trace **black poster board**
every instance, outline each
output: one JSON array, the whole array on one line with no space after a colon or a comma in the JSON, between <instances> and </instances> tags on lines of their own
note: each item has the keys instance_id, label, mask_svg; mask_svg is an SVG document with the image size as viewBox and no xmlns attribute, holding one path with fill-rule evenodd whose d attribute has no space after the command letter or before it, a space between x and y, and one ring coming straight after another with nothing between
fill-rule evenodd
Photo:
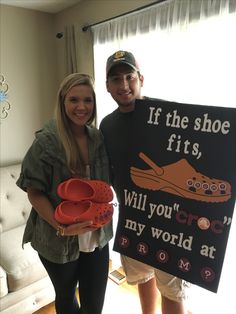
<instances>
[{"instance_id":1,"label":"black poster board","mask_svg":"<svg viewBox=\"0 0 236 314\"><path fill-rule=\"evenodd\" d=\"M236 182L236 108L231 108L184 104L151 99L137 100L131 121L131 133L126 136L129 141L129 150L123 172L122 192L118 222L114 245L114 250L120 253L160 269L211 291L217 292L235 204Z\"/></svg>"}]
</instances>

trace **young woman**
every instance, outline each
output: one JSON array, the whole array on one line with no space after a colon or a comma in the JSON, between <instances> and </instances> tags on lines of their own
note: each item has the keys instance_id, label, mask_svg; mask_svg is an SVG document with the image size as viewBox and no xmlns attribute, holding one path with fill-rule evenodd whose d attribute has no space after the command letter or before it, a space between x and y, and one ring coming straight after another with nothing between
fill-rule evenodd
<instances>
[{"instance_id":1,"label":"young woman","mask_svg":"<svg viewBox=\"0 0 236 314\"><path fill-rule=\"evenodd\" d=\"M22 170L17 185L26 192L32 205L32 209L27 222L23 238L23 244L30 241L33 248L37 251L42 262L49 275L54 287L56 295L55 304L57 314L101 314L103 306L107 280L109 260L108 243L112 236L112 227L111 222L96 230L92 225L92 221L86 221L65 226L58 224L54 215L55 210L62 200L57 193L57 188L60 183L73 177L102 180L109 183L108 161L101 134L93 125L96 119L96 101L92 78L84 74L75 73L66 77L61 84L58 92L55 119L49 121L42 130L36 132L35 139L25 156L22 165ZM76 288L78 284L80 306L76 297Z\"/></svg>"}]
</instances>

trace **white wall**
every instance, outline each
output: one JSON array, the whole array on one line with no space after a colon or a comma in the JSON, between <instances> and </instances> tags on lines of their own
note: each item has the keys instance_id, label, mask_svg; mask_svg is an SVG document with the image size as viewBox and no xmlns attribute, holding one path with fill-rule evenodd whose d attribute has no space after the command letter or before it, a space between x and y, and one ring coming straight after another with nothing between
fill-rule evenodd
<instances>
[{"instance_id":1,"label":"white wall","mask_svg":"<svg viewBox=\"0 0 236 314\"><path fill-rule=\"evenodd\" d=\"M148 4L155 0L82 0L80 3L55 15L0 4L0 72L5 78L9 86L8 99L12 107L6 120L0 120L0 165L3 166L21 161L26 151L31 144L35 133L53 114L55 98L59 83L65 77L65 38L57 39L56 34L64 30L65 25L75 24L79 44L78 49L79 53L78 58L79 71L88 73L93 75L93 59L92 36L90 31L82 32L83 25L96 23Z\"/></svg>"},{"instance_id":2,"label":"white wall","mask_svg":"<svg viewBox=\"0 0 236 314\"><path fill-rule=\"evenodd\" d=\"M32 142L34 133L37 129L41 128L44 123L52 114L54 106L57 87L56 48L55 44L56 40L53 27L54 20L53 15L25 9L17 8L10 6L0 5L0 45L1 49L0 54L0 72L4 77L9 87L8 100L11 105L8 117L1 120L0 145L0 166L21 161L26 151Z\"/></svg>"}]
</instances>

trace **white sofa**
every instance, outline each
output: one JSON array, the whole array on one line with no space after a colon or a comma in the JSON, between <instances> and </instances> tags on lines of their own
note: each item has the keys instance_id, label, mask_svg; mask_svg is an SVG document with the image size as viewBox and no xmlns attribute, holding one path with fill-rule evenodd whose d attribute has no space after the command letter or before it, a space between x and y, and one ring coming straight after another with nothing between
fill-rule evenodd
<instances>
[{"instance_id":1,"label":"white sofa","mask_svg":"<svg viewBox=\"0 0 236 314\"><path fill-rule=\"evenodd\" d=\"M17 164L0 168L0 246L0 314L32 314L40 308L53 301L55 296L53 287L46 272L39 259L36 251L35 251L28 242L22 249L22 238L25 225L31 206L27 198L27 194L17 187L16 182L20 172L20 164Z\"/></svg>"}]
</instances>

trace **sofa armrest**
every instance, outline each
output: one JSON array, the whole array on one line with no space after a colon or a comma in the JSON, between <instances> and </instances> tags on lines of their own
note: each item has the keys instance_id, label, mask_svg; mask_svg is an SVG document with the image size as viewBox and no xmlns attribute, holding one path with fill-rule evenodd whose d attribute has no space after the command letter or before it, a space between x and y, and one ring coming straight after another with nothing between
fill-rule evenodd
<instances>
[{"instance_id":1,"label":"sofa armrest","mask_svg":"<svg viewBox=\"0 0 236 314\"><path fill-rule=\"evenodd\" d=\"M25 224L28 217L31 209L31 205L28 199L27 194L23 191L16 185L16 181L19 176L21 168L20 164L13 165L0 168L0 184L1 188L0 195L1 208L0 215L0 232L4 232L10 230L19 226Z\"/></svg>"},{"instance_id":2,"label":"sofa armrest","mask_svg":"<svg viewBox=\"0 0 236 314\"><path fill-rule=\"evenodd\" d=\"M8 294L7 276L5 271L0 265L0 298L1 298Z\"/></svg>"}]
</instances>

